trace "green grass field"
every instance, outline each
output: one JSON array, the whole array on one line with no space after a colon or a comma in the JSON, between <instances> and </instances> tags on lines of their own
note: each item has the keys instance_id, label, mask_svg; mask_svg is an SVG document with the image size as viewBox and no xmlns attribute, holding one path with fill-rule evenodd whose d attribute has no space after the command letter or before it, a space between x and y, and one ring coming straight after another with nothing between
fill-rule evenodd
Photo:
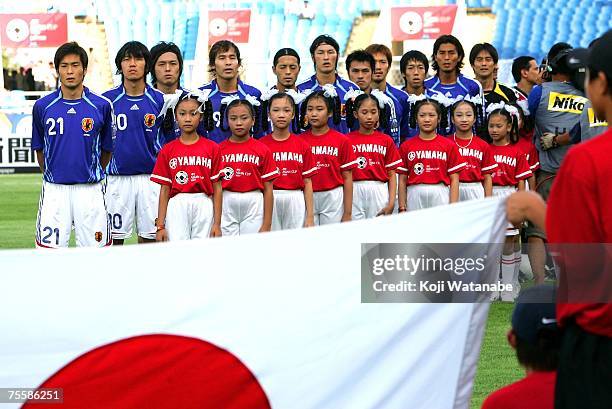
<instances>
[{"instance_id":1,"label":"green grass field","mask_svg":"<svg viewBox=\"0 0 612 409\"><path fill-rule=\"evenodd\" d=\"M506 333L508 329L512 305L505 303L494 303L491 307L480 356L471 405L472 409L480 408L482 402L489 393L498 388L523 377L523 371L518 365L513 351L506 342ZM36 217L40 190L40 175L0 175L0 249L21 248L33 248ZM136 239L134 235L127 243L135 243ZM74 246L74 240L70 241Z\"/></svg>"}]
</instances>

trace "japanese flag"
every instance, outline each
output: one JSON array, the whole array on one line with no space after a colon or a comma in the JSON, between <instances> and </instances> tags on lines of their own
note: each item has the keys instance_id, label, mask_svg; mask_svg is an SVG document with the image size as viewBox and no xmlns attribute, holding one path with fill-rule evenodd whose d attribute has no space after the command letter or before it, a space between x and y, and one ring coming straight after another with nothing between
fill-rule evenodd
<instances>
[{"instance_id":1,"label":"japanese flag","mask_svg":"<svg viewBox=\"0 0 612 409\"><path fill-rule=\"evenodd\" d=\"M506 225L503 204L499 199L487 199L364 221L291 231L200 241L93 249L3 251L0 260L2 283L0 291L0 387L62 387L63 403L51 407L74 408L289 408L467 408L487 310L486 304L365 304L361 302L361 243L444 242L448 243L501 242ZM45 404L25 404L29 407L51 408Z\"/></svg>"}]
</instances>

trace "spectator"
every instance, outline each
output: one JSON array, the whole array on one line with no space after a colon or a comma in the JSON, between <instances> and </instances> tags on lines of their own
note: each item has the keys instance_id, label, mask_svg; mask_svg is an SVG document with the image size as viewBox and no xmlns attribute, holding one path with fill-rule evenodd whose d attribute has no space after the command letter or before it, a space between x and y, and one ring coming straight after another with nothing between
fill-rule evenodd
<instances>
[{"instance_id":1,"label":"spectator","mask_svg":"<svg viewBox=\"0 0 612 409\"><path fill-rule=\"evenodd\" d=\"M559 352L561 335L556 323L555 304L555 287L548 285L538 285L522 291L517 300L512 316L512 327L507 336L508 342L516 352L517 359L520 365L525 368L526 377L512 384L506 386L494 392L484 401L482 409L553 409L554 394L556 374L559 358Z\"/></svg>"},{"instance_id":2,"label":"spectator","mask_svg":"<svg viewBox=\"0 0 612 409\"><path fill-rule=\"evenodd\" d=\"M309 1L305 0L304 0L303 5L302 12L301 10L300 18L305 19L313 20L315 17L315 7L310 5Z\"/></svg>"}]
</instances>

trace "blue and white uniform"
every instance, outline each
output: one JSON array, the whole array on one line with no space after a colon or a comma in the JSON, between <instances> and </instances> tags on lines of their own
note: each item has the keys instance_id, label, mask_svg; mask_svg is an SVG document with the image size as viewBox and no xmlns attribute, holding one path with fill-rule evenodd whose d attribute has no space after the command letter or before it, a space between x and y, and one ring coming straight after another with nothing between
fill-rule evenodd
<instances>
[{"instance_id":1,"label":"blue and white uniform","mask_svg":"<svg viewBox=\"0 0 612 409\"><path fill-rule=\"evenodd\" d=\"M254 87L244 83L240 79L238 82L237 92L229 93L221 92L218 87L217 81L214 80L198 89L203 90L209 90L211 91L208 97L212 105L214 111L213 116L215 126L212 131L206 131L203 124L200 124L197 130L198 134L203 135L208 135L208 139L218 143L225 141L231 135L231 131L222 131L220 127L221 119L220 111L221 105L221 100L226 97L238 95L241 99L245 99L248 94L258 99L261 97L261 91ZM259 128L254 136L258 138L264 135ZM227 118L224 118L224 127L228 127Z\"/></svg>"},{"instance_id":2,"label":"blue and white uniform","mask_svg":"<svg viewBox=\"0 0 612 409\"><path fill-rule=\"evenodd\" d=\"M338 131L344 134L347 134L351 131L348 126L346 121L345 94L350 90L359 90L358 86L352 82L343 78L336 74L336 80L333 85L335 87L342 104L341 109L341 122L337 125L333 123L331 116L328 122L329 127ZM318 82L315 74L308 79L296 85L299 92L305 92L309 90L314 91L322 90L322 86Z\"/></svg>"},{"instance_id":3,"label":"blue and white uniform","mask_svg":"<svg viewBox=\"0 0 612 409\"><path fill-rule=\"evenodd\" d=\"M399 147L402 141L409 137L409 105L407 101L409 95L404 91L390 85L388 83L384 92L392 101L393 105L391 111L391 115L389 119L389 124L386 129L379 129L384 133L390 136L397 147Z\"/></svg>"},{"instance_id":4,"label":"blue and white uniform","mask_svg":"<svg viewBox=\"0 0 612 409\"><path fill-rule=\"evenodd\" d=\"M32 150L43 152L44 162L43 182L36 225L36 247L56 248L68 246L71 231L74 224L77 246L93 246L100 247L110 244L110 229L104 197L104 187L102 181L106 176L100 162L102 151L112 152L114 140L113 107L108 99L96 94L85 88L80 99L72 100L63 99L61 88L36 101L33 108L32 119Z\"/></svg>"},{"instance_id":5,"label":"blue and white uniform","mask_svg":"<svg viewBox=\"0 0 612 409\"><path fill-rule=\"evenodd\" d=\"M122 84L102 94L113 103L116 121L117 133L114 154L108 167L107 199L109 215L112 225L112 239L126 239L132 235L132 226L136 220L138 236L149 239L155 239L155 219L157 215L159 196L159 186L149 180L159 152L166 139L162 131L163 113L160 112L164 102L162 93L146 84L144 95L128 96Z\"/></svg>"}]
</instances>

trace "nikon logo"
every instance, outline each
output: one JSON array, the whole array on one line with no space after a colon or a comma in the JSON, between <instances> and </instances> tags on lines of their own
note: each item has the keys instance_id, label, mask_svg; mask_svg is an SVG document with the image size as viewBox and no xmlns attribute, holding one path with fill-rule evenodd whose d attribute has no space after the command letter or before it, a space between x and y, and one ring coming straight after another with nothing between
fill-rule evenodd
<instances>
[{"instance_id":1,"label":"nikon logo","mask_svg":"<svg viewBox=\"0 0 612 409\"><path fill-rule=\"evenodd\" d=\"M606 127L609 125L608 124L605 120L597 118L592 108L588 108L588 112L589 126L592 127Z\"/></svg>"},{"instance_id":2,"label":"nikon logo","mask_svg":"<svg viewBox=\"0 0 612 409\"><path fill-rule=\"evenodd\" d=\"M579 114L581 114L584 108L585 103L587 99L583 97L569 94L564 94L553 92L551 92L549 96L548 110L550 111L565 112Z\"/></svg>"}]
</instances>

